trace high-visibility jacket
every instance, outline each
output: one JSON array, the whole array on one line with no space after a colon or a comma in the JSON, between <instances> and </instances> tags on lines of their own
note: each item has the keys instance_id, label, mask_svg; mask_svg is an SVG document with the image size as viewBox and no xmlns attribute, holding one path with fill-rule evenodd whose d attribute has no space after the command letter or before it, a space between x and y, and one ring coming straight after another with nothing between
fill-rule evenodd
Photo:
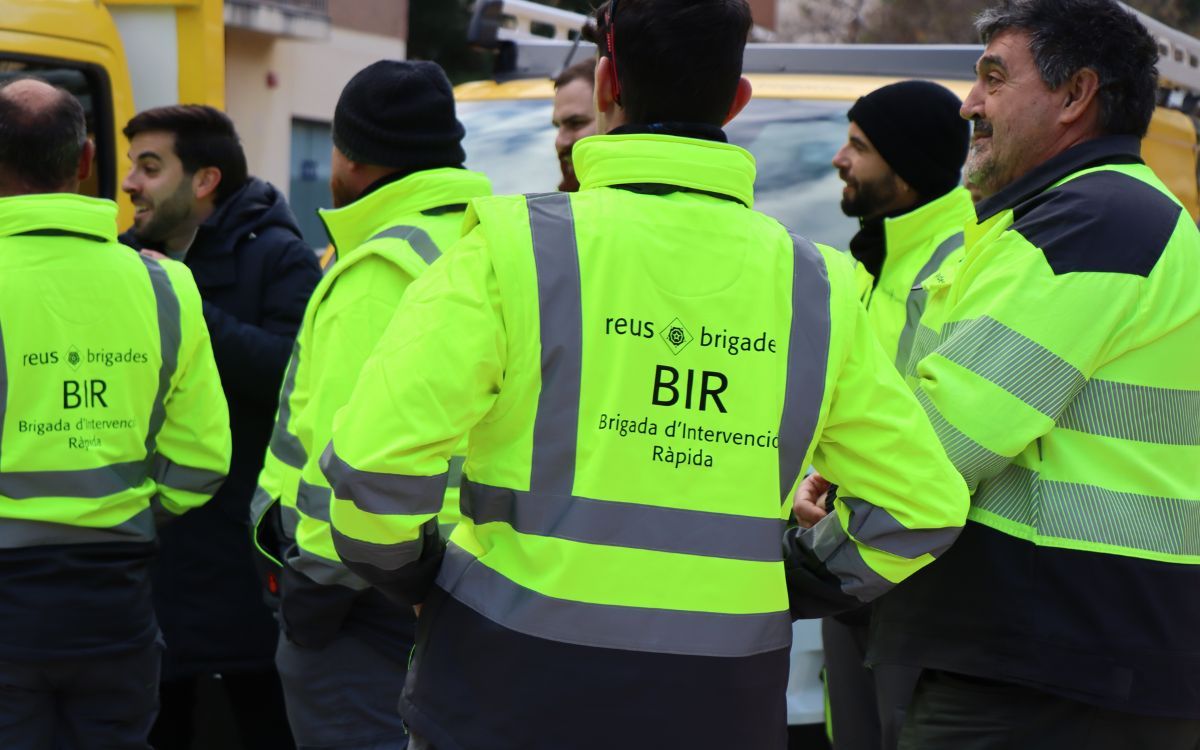
<instances>
[{"instance_id":1,"label":"high-visibility jacket","mask_svg":"<svg viewBox=\"0 0 1200 750\"><path fill-rule=\"evenodd\" d=\"M282 611L289 635L301 642L332 635L364 582L342 565L333 547L329 527L329 486L318 465L321 450L329 441L333 414L346 403L363 364L386 328L404 292L459 235L468 200L490 194L490 182L480 173L450 168L421 171L388 183L340 209L320 211L339 257L311 296L281 390L277 420L251 510L253 525L258 532L265 514L278 501L286 550L274 549L257 534L260 549L270 557L285 557L289 571L299 572L308 582L288 575L293 590L310 583L348 588L344 596L327 592L318 605L311 592L289 598L284 585ZM452 489L451 506L457 507L457 488Z\"/></svg>"},{"instance_id":2,"label":"high-visibility jacket","mask_svg":"<svg viewBox=\"0 0 1200 750\"><path fill-rule=\"evenodd\" d=\"M838 514L792 541L812 562L809 591L826 584L846 604L871 599L925 564L952 542L965 516L966 494L924 416L875 342L855 293L852 268L839 253L791 235L772 219L750 210L755 169L747 151L721 143L659 134L587 138L574 148L581 193L473 200L465 238L411 289L336 422L322 465L336 490L331 512L337 551L351 567L398 598L421 602L429 589L402 711L415 730L441 748L608 748L636 739L638 746L782 748L791 617L782 543L791 490L809 459L845 488ZM466 428L470 428L460 522L443 557L435 526L450 453ZM818 613L814 599L791 601L792 611Z\"/></svg>"},{"instance_id":3,"label":"high-visibility jacket","mask_svg":"<svg viewBox=\"0 0 1200 750\"><path fill-rule=\"evenodd\" d=\"M1200 606L1192 594L1200 584L1200 236L1187 213L1138 156L1139 143L1134 137L1106 137L1085 142L1055 157L978 206L979 222L968 227L963 263L926 281L930 296L908 372L941 440L973 491L970 522L956 546L939 563L901 586L878 605L874 660L903 662L1025 684L1064 696L1126 712L1200 719Z\"/></svg>"},{"instance_id":4,"label":"high-visibility jacket","mask_svg":"<svg viewBox=\"0 0 1200 750\"><path fill-rule=\"evenodd\" d=\"M195 285L182 263L146 259L116 243L116 204L68 193L0 198L0 584L4 589L0 610L0 659L64 658L146 645L157 631L150 602L148 562L153 553L156 526L206 502L220 486L229 469L231 447L228 413Z\"/></svg>"},{"instance_id":5,"label":"high-visibility jacket","mask_svg":"<svg viewBox=\"0 0 1200 750\"><path fill-rule=\"evenodd\" d=\"M958 186L949 192L910 212L883 220L886 252L877 280L862 263L856 263L856 277L870 324L885 351L900 370L905 369L926 300L926 293L921 283L937 271L957 264L962 256L964 226L975 219L970 193Z\"/></svg>"}]
</instances>

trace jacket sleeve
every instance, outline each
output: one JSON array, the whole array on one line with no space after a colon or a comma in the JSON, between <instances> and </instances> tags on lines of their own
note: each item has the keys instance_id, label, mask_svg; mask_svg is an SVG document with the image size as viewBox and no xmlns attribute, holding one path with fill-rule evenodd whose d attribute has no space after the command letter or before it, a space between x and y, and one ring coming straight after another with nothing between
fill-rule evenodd
<instances>
[{"instance_id":1,"label":"jacket sleeve","mask_svg":"<svg viewBox=\"0 0 1200 750\"><path fill-rule=\"evenodd\" d=\"M299 240L289 236L274 255L276 259L272 267L263 270L263 287L251 292L261 296L262 318L257 324L246 323L208 301L204 301L204 314L211 336L214 353L226 371L226 386L230 393L250 402L273 403L276 399L296 334L302 321L307 302L321 275L315 255L309 247ZM263 233L256 241L262 242L272 237ZM231 367L225 367L225 363L236 363Z\"/></svg>"},{"instance_id":2,"label":"jacket sleeve","mask_svg":"<svg viewBox=\"0 0 1200 750\"><path fill-rule=\"evenodd\" d=\"M410 287L397 313L364 369L348 405L335 416L331 443L322 457L322 467L334 490L331 512L334 547L349 568L396 600L413 604L422 601L438 570L444 548L436 527L448 480L448 461L461 439L490 409L500 388L506 353L497 279L479 229L467 235Z\"/></svg>"},{"instance_id":3,"label":"jacket sleeve","mask_svg":"<svg viewBox=\"0 0 1200 750\"><path fill-rule=\"evenodd\" d=\"M816 617L859 606L877 597L936 558L954 542L964 523L970 500L964 482L948 460L920 406L876 340L868 324L864 308L857 301L853 275L830 261L832 340L826 386L829 396L826 415L815 445L812 463L825 478L839 486L833 512L810 530L790 529L786 537L787 573L793 616Z\"/></svg>"},{"instance_id":4,"label":"jacket sleeve","mask_svg":"<svg viewBox=\"0 0 1200 750\"><path fill-rule=\"evenodd\" d=\"M1040 249L1030 244L1018 231L1006 231L960 268L953 284L953 304L949 307L936 349L917 364L914 390L949 456L974 493L980 482L997 475L1029 446L1049 431L1099 366L1112 354L1122 328L1128 328L1137 316L1141 277L1127 274L1074 272L1056 274Z\"/></svg>"},{"instance_id":5,"label":"jacket sleeve","mask_svg":"<svg viewBox=\"0 0 1200 750\"><path fill-rule=\"evenodd\" d=\"M199 293L186 267L173 261L162 261L161 266L168 274L179 306L180 334L176 368L163 403L163 421L156 440L156 452L152 459L152 475L157 484L157 496L154 501L155 511L160 520L168 520L208 501L220 487L228 473L231 459L231 441L228 410L206 328L203 322Z\"/></svg>"},{"instance_id":6,"label":"jacket sleeve","mask_svg":"<svg viewBox=\"0 0 1200 750\"><path fill-rule=\"evenodd\" d=\"M368 256L353 264L338 277L316 313L310 344L314 355L309 362L307 422L312 428L305 441L313 446L304 473L305 480L314 485L326 485L318 464L320 453L330 441L334 416L348 401L364 365L383 335L413 277L392 263L378 256ZM292 565L315 580L357 588L364 587L361 579L349 572L339 559L332 541L327 499L324 508L298 507L299 519L295 536L301 559Z\"/></svg>"}]
</instances>

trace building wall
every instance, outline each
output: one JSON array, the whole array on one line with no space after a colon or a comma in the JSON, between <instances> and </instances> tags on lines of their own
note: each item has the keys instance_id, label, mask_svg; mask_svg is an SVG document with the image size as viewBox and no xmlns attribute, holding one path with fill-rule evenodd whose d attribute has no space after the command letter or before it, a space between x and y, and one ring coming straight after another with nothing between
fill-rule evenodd
<instances>
[{"instance_id":1,"label":"building wall","mask_svg":"<svg viewBox=\"0 0 1200 750\"><path fill-rule=\"evenodd\" d=\"M291 135L294 118L330 122L340 90L355 72L381 58L403 59L406 54L407 1L387 0L330 0L330 13L334 23L328 40L319 41L285 39L239 29L226 28L226 109L237 126L245 148L251 172L287 192L290 178Z\"/></svg>"},{"instance_id":2,"label":"building wall","mask_svg":"<svg viewBox=\"0 0 1200 750\"><path fill-rule=\"evenodd\" d=\"M774 31L777 27L777 11L780 0L749 0L755 24Z\"/></svg>"}]
</instances>

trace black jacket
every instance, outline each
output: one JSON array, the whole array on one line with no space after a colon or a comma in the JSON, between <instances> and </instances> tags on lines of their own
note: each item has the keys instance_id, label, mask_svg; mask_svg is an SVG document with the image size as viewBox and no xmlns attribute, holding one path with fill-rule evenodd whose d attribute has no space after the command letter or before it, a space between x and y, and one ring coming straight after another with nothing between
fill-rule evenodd
<instances>
[{"instance_id":1,"label":"black jacket","mask_svg":"<svg viewBox=\"0 0 1200 750\"><path fill-rule=\"evenodd\" d=\"M167 645L163 672L166 679L208 672L263 669L272 665L278 626L264 603L254 567L248 524L248 504L255 486L271 432L281 381L309 296L321 277L314 251L303 242L294 217L283 196L268 183L252 178L243 188L225 200L201 226L185 258L200 291L217 364L229 406L233 444L232 464L228 479L212 501L160 530L161 550L153 572L155 607ZM142 247L130 231L120 239L134 248Z\"/></svg>"}]
</instances>

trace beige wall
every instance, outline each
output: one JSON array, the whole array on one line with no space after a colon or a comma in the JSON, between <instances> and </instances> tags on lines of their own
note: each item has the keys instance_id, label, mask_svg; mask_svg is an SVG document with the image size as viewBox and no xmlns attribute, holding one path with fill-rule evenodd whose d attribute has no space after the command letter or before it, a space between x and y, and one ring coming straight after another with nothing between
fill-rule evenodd
<instances>
[{"instance_id":1,"label":"beige wall","mask_svg":"<svg viewBox=\"0 0 1200 750\"><path fill-rule=\"evenodd\" d=\"M321 42L289 40L237 29L226 29L226 109L236 124L244 144L251 172L287 192L290 178L291 123L294 117L329 122L340 91L353 73L381 58L404 59L406 47L402 37L391 37L334 26L329 39ZM268 77L273 73L274 87L268 85ZM331 2L331 14L341 2ZM344 0L354 3L366 0Z\"/></svg>"}]
</instances>

